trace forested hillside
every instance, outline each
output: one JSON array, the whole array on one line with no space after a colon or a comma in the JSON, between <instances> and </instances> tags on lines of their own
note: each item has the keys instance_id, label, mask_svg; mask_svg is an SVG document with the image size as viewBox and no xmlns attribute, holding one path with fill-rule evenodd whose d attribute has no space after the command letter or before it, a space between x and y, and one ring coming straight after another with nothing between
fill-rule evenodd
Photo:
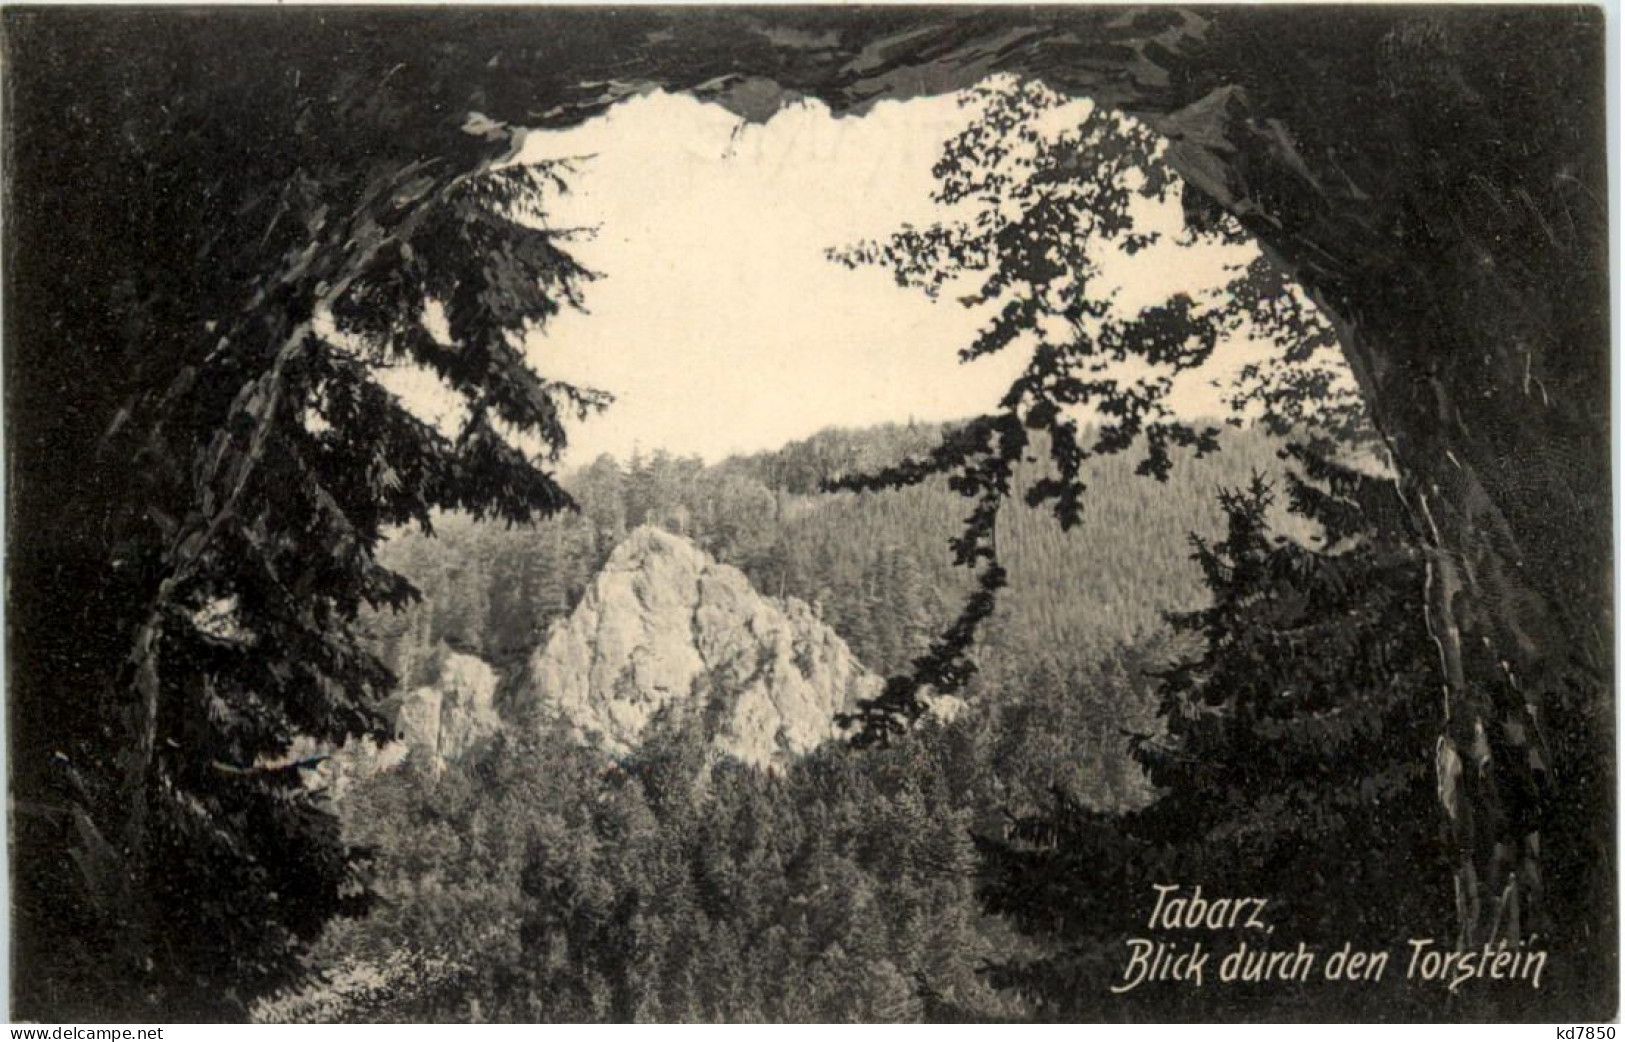
<instances>
[{"instance_id":1,"label":"forested hillside","mask_svg":"<svg viewBox=\"0 0 1625 1042\"><path fill-rule=\"evenodd\" d=\"M926 721L886 748L832 744L772 768L711 757L703 723L659 715L637 751L613 756L557 728L512 728L442 771L415 764L360 780L338 804L348 838L379 852L372 880L382 900L372 916L331 927L313 956L318 984L260 1006L261 1020L943 1021L1200 1015L1193 993L1165 984L1107 1003L1151 884L1187 878L1271 895L1286 937L1316 941L1339 931L1371 944L1444 922L1441 850L1425 808L1431 782L1417 750L1428 742L1429 642L1409 614L1422 587L1390 484L1303 454L1289 470L1269 438L1236 431L1213 459L1180 461L1164 486L1101 466L1085 524L1062 538L1037 514L1016 510L1005 540L1016 581L978 653L983 669L957 717ZM898 668L964 590L934 549L955 523L955 496L935 486L861 496L813 492L824 476L927 435L916 428L826 434L778 452L708 467L657 456L623 469L603 460L573 479L583 512L527 531L445 522L443 543L398 540L396 562L425 587L426 603L407 618L374 621L398 662L432 664L445 644L502 660L570 604L600 555L626 527L652 522L687 532L791 596L810 598L885 668ZM1235 1015L1270 1017L1320 991L1237 993ZM1373 1007L1425 1018L1437 1011L1372 990ZM1400 877L1426 881L1400 901L1387 899Z\"/></svg>"},{"instance_id":2,"label":"forested hillside","mask_svg":"<svg viewBox=\"0 0 1625 1042\"><path fill-rule=\"evenodd\" d=\"M921 453L940 440L940 426L911 423L856 431L830 430L770 453L730 458L712 466L659 452L620 464L605 456L563 481L581 509L518 528L476 523L455 515L439 518L435 538L404 532L383 548L385 563L407 575L425 595L422 604L401 614L374 616L372 625L397 670L412 683L415 663L440 641L503 666L529 651L544 637L548 623L571 609L608 555L632 529L649 522L686 536L721 561L743 569L758 590L771 596L793 596L816 606L868 667L884 675L902 670L958 608L970 582L946 549L968 507L941 479L910 489L872 493L822 493L821 482ZM1223 523L1215 491L1281 472L1277 441L1253 430L1226 433L1223 451L1202 459L1179 456L1165 485L1133 475L1131 461L1111 456L1092 461L1080 526L1063 534L1046 512L1011 507L1000 533L1000 550L1011 573L1011 590L987 635L982 657L985 670L1043 661L1058 669L1142 640L1160 628L1161 612L1197 605L1201 578L1189 565L1188 534L1217 531ZM1042 473L1036 462L1025 473L1030 481Z\"/></svg>"},{"instance_id":3,"label":"forested hillside","mask_svg":"<svg viewBox=\"0 0 1625 1042\"><path fill-rule=\"evenodd\" d=\"M1020 1014L1020 996L999 994L979 971L983 963L1029 947L978 907L971 831L978 790L956 780L977 778L974 747L935 727L928 739L871 755L833 744L778 774L727 761L702 774L704 742L696 732L662 734L647 743L635 764L609 764L601 753L551 731L503 743L437 777L408 767L358 786L342 806L347 833L382 852L375 883L383 900L374 915L332 928L317 953L317 967L331 983L263 1006L260 1020L409 1022L506 1021L893 1022L963 1016L998 1019Z\"/></svg>"}]
</instances>

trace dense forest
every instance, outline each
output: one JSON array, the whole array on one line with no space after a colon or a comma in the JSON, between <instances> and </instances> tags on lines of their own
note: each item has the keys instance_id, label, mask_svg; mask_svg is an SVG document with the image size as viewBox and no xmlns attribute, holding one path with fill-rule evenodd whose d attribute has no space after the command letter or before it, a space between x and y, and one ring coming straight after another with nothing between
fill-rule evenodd
<instances>
[{"instance_id":1,"label":"dense forest","mask_svg":"<svg viewBox=\"0 0 1625 1042\"><path fill-rule=\"evenodd\" d=\"M708 760L696 725L664 724L631 761L613 761L557 730L509 731L443 773L412 764L353 783L338 804L348 837L376 853L377 910L329 929L311 963L323 983L261 1005L261 1019L420 1020L979 1020L1201 1015L1179 991L1150 986L1128 1000L1106 1000L1150 883L1180 876L1272 894L1293 937L1390 942L1399 930L1442 917L1443 880L1419 749L1427 745L1427 634L1408 616L1421 582L1398 523L1391 482L1333 464L1257 430L1233 430L1207 459L1178 456L1166 487L1102 460L1090 471L1099 512L1067 534L1039 511L1011 511L1004 541L1015 588L981 638L964 710L880 749L830 744L782 772ZM605 457L565 479L582 510L515 529L442 517L437 540L402 534L383 553L427 593L419 608L371 619L370 629L400 673L429 683L443 648L474 652L512 669L630 527L652 522L690 536L772 592L808 599L877 671L901 670L951 615L968 584L941 549L958 522L959 499L938 483L876 493L817 493L829 476L912 452L942 436L931 426L825 432L781 450L707 465L657 454L621 465ZM1236 999L1237 1014L1281 1008L1257 990ZM1379 900L1399 877L1428 880L1399 902ZM1325 872L1335 863L1347 895L1329 899Z\"/></svg>"},{"instance_id":2,"label":"dense forest","mask_svg":"<svg viewBox=\"0 0 1625 1042\"><path fill-rule=\"evenodd\" d=\"M432 682L441 648L471 652L508 671L540 643L551 620L570 610L607 555L633 527L653 523L689 537L723 562L740 568L759 591L812 603L867 667L885 677L903 672L957 613L972 584L946 548L966 509L942 478L908 489L868 493L819 493L819 484L856 468L884 465L936 443L943 433L937 424L826 431L775 452L727 459L711 466L658 453L621 465L606 456L565 479L581 509L521 527L476 524L454 516L441 519L434 537L406 531L385 546L381 557L425 592L421 605L370 619L384 657L408 687ZM1228 432L1223 452L1200 460L1183 456L1166 486L1139 478L1121 458L1103 458L1091 468L1090 480L1100 493L1085 500L1082 526L1063 533L1043 511L1011 508L1001 538L1013 588L981 635L970 701L976 712L996 715L1015 764L1043 755L1040 750L1081 740L1095 743L1097 754L1060 768L1077 782L1095 772L1079 795L1112 806L1139 792L1122 747L1109 742L1120 724L1145 718L1151 705L1146 681L1123 663L1146 656L1168 637L1163 612L1197 607L1203 598L1200 574L1190 566L1187 536L1223 525L1217 491L1281 472L1280 442L1258 430ZM1051 717L1067 690L1090 693L1086 706ZM1282 509L1277 522L1305 535L1313 528ZM1023 788L1023 800L1045 796L1050 779L1046 776ZM1053 722L1074 719L1087 717L1077 731ZM1033 481L1043 468L1032 462L1023 472ZM1109 672L1108 690L1094 691Z\"/></svg>"},{"instance_id":3,"label":"dense forest","mask_svg":"<svg viewBox=\"0 0 1625 1042\"><path fill-rule=\"evenodd\" d=\"M501 666L529 652L545 633L548 622L569 610L610 552L634 527L651 523L688 537L722 562L738 566L765 595L795 597L814 605L870 668L885 675L904 669L958 608L971 584L947 550L967 508L942 478L913 488L875 493L820 493L821 482L919 453L940 441L942 425L910 424L853 431L829 430L771 453L727 459L713 465L657 452L620 464L607 456L566 476L562 482L580 509L523 526L480 525L453 514L437 519L433 536L405 530L382 549L380 558L424 591L423 604L373 616L371 625L407 686L418 681L412 655L442 642ZM1092 466L1080 528L1063 533L1044 512L1013 507L1002 520L1001 544L1014 588L986 636L991 663L1051 659L1088 662L1109 648L1139 643L1160 627L1163 610L1192 607L1200 600L1200 577L1188 566L1187 534L1214 530L1223 516L1214 493L1281 470L1277 442L1258 430L1228 432L1224 451L1201 461L1182 457L1166 486L1137 477L1127 459L1105 457ZM1023 471L1025 482L1036 481L1044 469L1034 462Z\"/></svg>"},{"instance_id":4,"label":"dense forest","mask_svg":"<svg viewBox=\"0 0 1625 1042\"><path fill-rule=\"evenodd\" d=\"M310 32L267 32L272 13L13 11L6 13L7 623L15 1016L31 1019L225 1019L320 1007L328 1015L748 1016L1139 1016L1138 999L1090 1010L1123 954L1109 916L1164 871L1249 872L1307 934L1335 923L1373 937L1424 931L1457 947L1551 945L1546 989L1392 996L1359 989L1287 1013L1606 1019L1618 997L1604 62L1601 13L1578 7L1500 12L1355 8L1307 17L1235 10L308 13ZM696 737L677 726L638 763L594 764L546 736L495 745L436 779L406 772L334 802L289 749L386 738L397 667L422 680L439 646L473 648L503 667L592 573L448 572L396 562L465 605L406 612L415 589L380 557L399 528L559 516L571 495L506 435L562 450L566 419L598 410L605 396L533 370L523 351L594 279L546 212L570 165L510 166L527 127L578 125L636 90L687 90L757 120L794 95L854 114L878 100L970 87L1009 74L943 151L938 200L962 216L831 251L929 294L969 273L995 317L960 357L1030 348L1029 365L1001 403L905 464L814 469L796 488L738 461L741 494L771 507L768 546L828 508L928 501L938 478L959 498L939 521L957 572L881 551L839 574L808 536L803 558L763 551L750 529L706 537L768 592L808 596L891 678L860 717L867 748L827 750L775 777L721 766L688 779ZM1366 489L1321 458L1300 459L1308 484L1245 475L1188 518L1190 599L1096 612L1106 632L1086 662L1022 654L1027 622L1015 600L1023 500L1082 540L1094 539L1084 478L1121 452L1146 476L1169 478L1187 449L1224 449L1164 402L1168 376L1202 363L1232 324L1274 317L1286 373L1319 346L1345 360L1395 476ZM1131 202L1178 192L1187 236L1255 236L1264 252L1215 307L1177 294L1129 315L1089 288L1100 249L1142 247ZM381 382L401 364L435 373L465 409L448 430L423 424ZM740 930L729 995L710 995L668 956L686 938ZM1068 772L1068 739L1134 698L1119 768ZM700 524L648 487L653 462L600 478L641 487L597 504L690 532ZM876 899L860 927L820 900L824 869ZM756 958L807 983L793 1010L751 993ZM1094 99L1091 117L1047 142L1033 129L1063 96ZM950 723L923 722L922 691L947 680L972 708ZM922 940L939 924L983 957L971 979ZM754 838L775 806L800 844L759 857ZM500 802L502 779L558 797L549 817ZM563 521L548 531L590 563L611 542ZM812 780L824 762L864 776L822 801ZM406 981L377 1007L301 988L314 977L333 995ZM1283 499L1325 538L1281 542ZM628 867L633 854L672 875L656 894ZM1082 404L1108 418L1087 442L1067 419ZM971 751L948 778L946 797L931 772L960 741ZM1030 449L1056 468L1015 496ZM1287 406L1326 387L1314 377L1261 402ZM437 917L464 897L492 908L488 931L473 915ZM953 617L907 666L932 609ZM1146 371L1125 383L1096 367L1114 359ZM816 475L856 498L813 498ZM1054 604L1054 633L1078 621Z\"/></svg>"}]
</instances>

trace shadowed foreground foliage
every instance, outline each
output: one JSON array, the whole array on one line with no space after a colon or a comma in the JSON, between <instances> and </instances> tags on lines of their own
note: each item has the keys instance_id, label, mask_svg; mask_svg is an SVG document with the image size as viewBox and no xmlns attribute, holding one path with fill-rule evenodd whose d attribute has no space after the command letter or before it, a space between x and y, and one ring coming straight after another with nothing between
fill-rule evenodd
<instances>
[{"instance_id":1,"label":"shadowed foreground foliage","mask_svg":"<svg viewBox=\"0 0 1625 1042\"><path fill-rule=\"evenodd\" d=\"M1579 7L1508 10L1353 8L1304 17L1235 9L786 12L781 14L304 12L291 32L281 12L6 12L8 646L19 1015L69 1019L239 1016L254 993L289 978L299 949L329 915L357 907L353 862L321 803L255 759L277 755L297 728L328 738L376 727L369 701L386 683L349 628L357 606L405 595L371 565L377 527L439 504L524 516L562 501L493 436L494 417L550 431L545 395L514 365L503 336L570 296L560 285L527 290L540 266L570 280L549 245L485 206L489 166L511 148L506 123L570 123L647 84L759 96L764 79L851 107L876 97L970 85L995 67L1147 117L1194 194L1193 214L1234 216L1325 306L1392 457L1426 564L1450 710L1438 747L1460 924L1470 940L1498 934L1510 907L1552 931L1568 981L1550 995L1554 1010L1612 1012L1616 988L1606 217L1601 11ZM417 357L467 389L474 409L448 449L383 409L347 353L357 343ZM414 309L430 293L453 310L454 357L424 338ZM999 455L1025 439L1020 411L981 428L978 448ZM1004 490L998 466L967 472L978 509ZM981 540L966 548L997 586Z\"/></svg>"}]
</instances>

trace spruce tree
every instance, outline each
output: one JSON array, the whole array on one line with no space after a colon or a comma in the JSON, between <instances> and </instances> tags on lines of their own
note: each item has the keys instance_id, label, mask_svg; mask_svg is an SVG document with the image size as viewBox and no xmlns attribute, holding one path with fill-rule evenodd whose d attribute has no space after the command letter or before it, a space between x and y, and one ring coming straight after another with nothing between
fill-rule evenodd
<instances>
[{"instance_id":1,"label":"spruce tree","mask_svg":"<svg viewBox=\"0 0 1625 1042\"><path fill-rule=\"evenodd\" d=\"M1117 981L1124 937L1144 936L1153 884L1200 883L1209 894L1265 894L1271 901L1269 945L1389 947L1410 936L1448 936L1450 921L1446 852L1432 808L1433 777L1426 761L1438 727L1434 650L1421 619L1422 565L1392 483L1301 449L1294 452L1311 479L1286 478L1291 508L1317 523L1323 543L1311 547L1272 531L1273 488L1262 480L1220 494L1228 524L1219 540L1192 536L1193 556L1212 598L1205 608L1170 616L1173 628L1197 644L1159 673L1158 732L1133 738L1133 754L1159 797L1145 809L1120 817L1087 809L1072 792L1057 789L1051 809L1021 818L1009 841L984 840L987 904L1051 945L1048 955L997 970L995 979L1034 998L1049 1016L1077 1015ZM1167 989L1150 988L1125 1002L1177 1000Z\"/></svg>"},{"instance_id":2,"label":"spruce tree","mask_svg":"<svg viewBox=\"0 0 1625 1042\"><path fill-rule=\"evenodd\" d=\"M476 116L402 134L402 120L436 84L433 64L334 74L323 83L265 79L182 45L168 55L209 82L194 84L138 54L80 82L61 104L75 128L30 163L31 183L79 184L103 170L128 190L85 197L79 210L29 190L26 226L55 219L57 236L109 273L90 299L35 301L25 355L42 381L77 371L87 414L113 417L102 429L51 434L96 465L68 472L48 537L30 536L12 607L27 619L12 634L31 668L11 684L15 784L31 795L17 825L16 1015L54 1019L208 1019L240 1016L254 996L298 975L300 951L330 919L369 907L354 851L288 751L299 741L332 744L386 730L377 708L394 680L357 628L362 608L388 611L413 601L414 588L375 559L382 533L405 523L429 529L440 509L520 523L570 505L545 463L563 445L565 416L603 405L602 396L542 377L528 365L522 341L579 298L591 275L569 255L569 232L549 227L546 197L565 188L565 165L513 166L514 130ZM442 427L422 421L390 389L387 373L400 366L431 371L457 406ZM173 87L162 107L127 86L145 76Z\"/></svg>"}]
</instances>

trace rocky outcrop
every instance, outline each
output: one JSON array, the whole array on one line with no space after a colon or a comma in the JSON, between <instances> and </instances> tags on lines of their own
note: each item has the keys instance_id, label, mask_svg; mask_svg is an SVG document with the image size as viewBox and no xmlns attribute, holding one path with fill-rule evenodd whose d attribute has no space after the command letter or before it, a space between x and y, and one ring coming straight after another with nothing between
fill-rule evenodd
<instances>
[{"instance_id":1,"label":"rocky outcrop","mask_svg":"<svg viewBox=\"0 0 1625 1042\"><path fill-rule=\"evenodd\" d=\"M441 654L437 679L402 696L397 706L395 718L397 738L408 748L410 758L434 770L442 769L446 763L457 759L497 732L502 724L494 704L498 677L490 666L476 656L448 651Z\"/></svg>"},{"instance_id":2,"label":"rocky outcrop","mask_svg":"<svg viewBox=\"0 0 1625 1042\"><path fill-rule=\"evenodd\" d=\"M652 527L642 527L615 550L573 614L552 626L543 645L531 658L514 695L514 714L540 721L561 721L585 740L595 740L617 755L634 750L657 719L702 726L716 752L759 766L783 761L838 735L834 715L877 690L880 680L856 660L844 641L801 600L763 598L738 569L717 562L683 538Z\"/></svg>"},{"instance_id":3,"label":"rocky outcrop","mask_svg":"<svg viewBox=\"0 0 1625 1042\"><path fill-rule=\"evenodd\" d=\"M499 677L489 665L473 655L453 652L442 646L426 650L434 663L435 681L399 695L392 706L395 737L380 744L368 736L354 738L339 748L304 737L295 742L282 759L286 762L309 761L313 767L300 775L307 787L326 790L334 799L342 799L351 785L408 763L436 775L498 732L503 725L494 703Z\"/></svg>"}]
</instances>

